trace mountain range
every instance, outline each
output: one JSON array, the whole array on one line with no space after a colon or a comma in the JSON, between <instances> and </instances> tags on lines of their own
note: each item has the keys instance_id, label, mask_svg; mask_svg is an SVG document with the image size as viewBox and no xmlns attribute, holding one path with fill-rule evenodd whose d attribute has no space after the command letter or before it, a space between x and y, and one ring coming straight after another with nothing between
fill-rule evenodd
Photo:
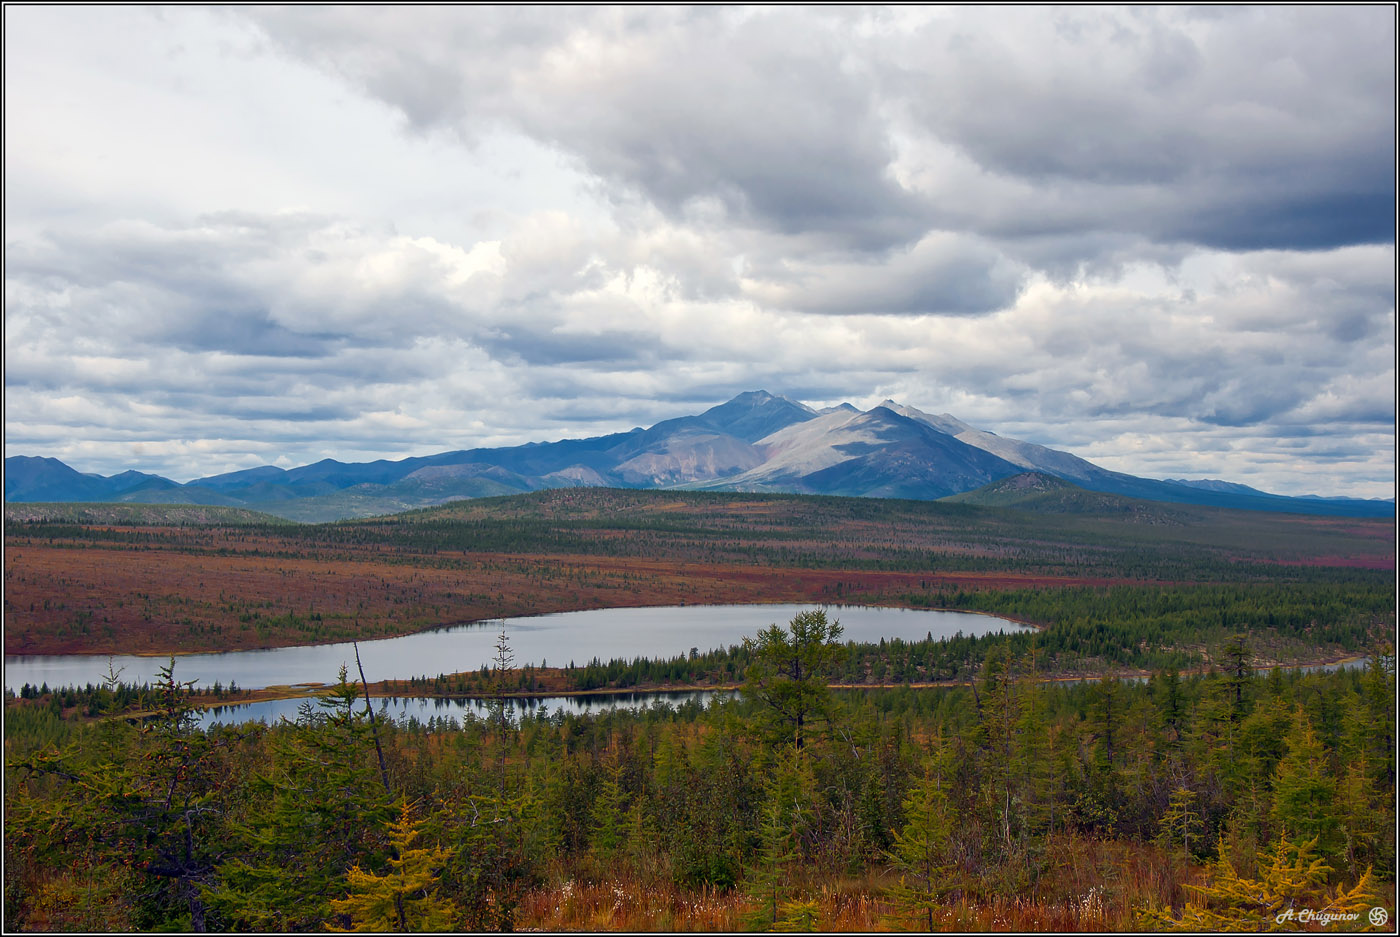
<instances>
[{"instance_id":1,"label":"mountain range","mask_svg":"<svg viewBox=\"0 0 1400 937\"><path fill-rule=\"evenodd\" d=\"M732 490L935 500L958 495L1026 473L1057 478L1087 490L1150 500L1245 509L1351 516L1394 516L1394 501L1279 496L1220 480L1154 480L1106 470L1072 454L980 430L947 414L933 415L888 400L864 412L848 404L821 410L763 391L752 391L703 412L605 436L360 463L327 460L287 470L265 466L178 483L160 476L129 470L109 477L81 473L53 458L14 456L5 459L6 502L124 502L237 506L302 521L322 521L395 512L463 498L512 494L546 488L593 486Z\"/></svg>"}]
</instances>

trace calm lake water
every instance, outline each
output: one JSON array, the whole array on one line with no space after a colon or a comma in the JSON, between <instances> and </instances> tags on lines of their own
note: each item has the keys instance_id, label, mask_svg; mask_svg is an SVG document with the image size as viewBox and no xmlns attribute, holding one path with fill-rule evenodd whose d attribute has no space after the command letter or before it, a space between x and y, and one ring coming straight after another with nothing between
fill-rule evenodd
<instances>
[{"instance_id":1,"label":"calm lake water","mask_svg":"<svg viewBox=\"0 0 1400 937\"><path fill-rule=\"evenodd\" d=\"M696 606L608 609L508 619L504 623L515 666L585 664L592 659L664 658L734 646L771 624L785 625L798 612L818 607L807 603L764 605ZM333 684L342 664L356 677L354 649L349 643L177 656L175 674L178 681L196 680L200 689L215 683L252 689L276 685ZM371 682L476 670L493 663L501 622L497 620L358 644L366 676ZM1027 630L1026 626L989 616L967 613L832 605L826 612L843 626L843 640L876 641L883 637L913 640ZM25 684L54 687L99 684L109 668L107 655L5 656L5 687L17 692ZM153 682L167 658L115 655L110 659L125 683Z\"/></svg>"},{"instance_id":2,"label":"calm lake water","mask_svg":"<svg viewBox=\"0 0 1400 937\"><path fill-rule=\"evenodd\" d=\"M712 698L733 695L727 690L660 691L628 692L560 697L508 698L505 703L512 719L558 714L589 715L612 709L639 710L658 705L677 707L692 702L707 706ZM426 725L433 718L461 725L467 715L483 719L490 718L490 702L477 698L450 698L392 697L374 699L376 712L382 717L403 721L413 718ZM253 721L271 724L283 717L294 720L308 700L303 698L217 707L202 711L199 721L206 728L216 723L237 724ZM1305 673L1349 669L1364 669L1369 663L1369 656L1352 660L1290 668ZM1096 682L1100 677L1084 678L1056 682L1060 686ZM1140 683L1147 677L1130 676L1122 678L1125 682ZM313 711L320 708L315 701L310 700ZM1267 668L1256 671L1266 675Z\"/></svg>"}]
</instances>

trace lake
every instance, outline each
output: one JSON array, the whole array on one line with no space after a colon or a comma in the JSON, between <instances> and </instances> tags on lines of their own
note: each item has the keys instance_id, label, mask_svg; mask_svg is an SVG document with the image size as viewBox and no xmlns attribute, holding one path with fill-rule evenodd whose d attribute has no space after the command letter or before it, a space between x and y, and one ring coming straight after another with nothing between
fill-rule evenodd
<instances>
[{"instance_id":1,"label":"lake","mask_svg":"<svg viewBox=\"0 0 1400 937\"><path fill-rule=\"evenodd\" d=\"M798 612L819 607L812 604L770 604L764 605L682 606L606 609L506 619L505 628L516 666L585 664L592 659L664 659L736 645L771 624L785 625ZM251 689L277 685L333 684L342 665L356 678L354 650L349 642L336 644L176 656L175 678L206 689L216 682ZM498 620L423 632L397 638L359 642L365 675L371 682L476 670L492 664L502 621ZM849 606L827 606L828 617L841 622L844 640L875 642L882 638L913 640L1029 630L1028 626L975 613ZM108 655L21 655L5 657L5 688L18 692L24 684L55 687L100 684L108 669ZM111 660L124 683L151 683L168 658L113 655Z\"/></svg>"}]
</instances>

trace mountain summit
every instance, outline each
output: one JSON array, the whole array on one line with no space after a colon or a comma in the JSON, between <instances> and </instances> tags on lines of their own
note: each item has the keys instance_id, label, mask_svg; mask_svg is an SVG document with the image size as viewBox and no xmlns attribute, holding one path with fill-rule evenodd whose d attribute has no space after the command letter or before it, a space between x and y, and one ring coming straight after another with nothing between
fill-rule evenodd
<instances>
[{"instance_id":1,"label":"mountain summit","mask_svg":"<svg viewBox=\"0 0 1400 937\"><path fill-rule=\"evenodd\" d=\"M698 418L733 436L753 442L792 424L812 419L817 413L809 407L785 397L772 395L765 391L753 391L740 394L731 400L705 411Z\"/></svg>"},{"instance_id":2,"label":"mountain summit","mask_svg":"<svg viewBox=\"0 0 1400 937\"><path fill-rule=\"evenodd\" d=\"M818 411L799 402L760 390L741 394L700 414L666 420L647 428L592 438L450 452L399 460L349 464L328 460L288 470L265 466L193 480L186 485L130 470L107 478L81 474L55 459L18 456L6 458L6 501L114 501L242 506L298 520L319 521L394 512L464 498L516 493L547 488L594 486L762 491L931 500L973 491L1029 471L1095 491L1136 498L1250 509L1383 517L1394 513L1394 502L1287 498L1224 482L1159 481L1112 472L1065 452L979 430L948 414L934 416L890 400L865 412L846 404Z\"/></svg>"}]
</instances>

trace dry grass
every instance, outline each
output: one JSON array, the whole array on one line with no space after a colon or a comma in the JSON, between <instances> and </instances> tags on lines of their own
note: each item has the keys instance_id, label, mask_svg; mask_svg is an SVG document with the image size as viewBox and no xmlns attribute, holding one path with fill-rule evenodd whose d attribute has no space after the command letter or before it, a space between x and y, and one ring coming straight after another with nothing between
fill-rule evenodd
<instances>
[{"instance_id":1,"label":"dry grass","mask_svg":"<svg viewBox=\"0 0 1400 937\"><path fill-rule=\"evenodd\" d=\"M21 860L13 858L6 865L6 933L19 929L29 932L110 932L134 930L121 895L134 884L131 873L125 869L96 869L91 862L79 861L69 868L34 870ZM11 889L27 893L22 921L14 920L9 893Z\"/></svg>"},{"instance_id":2,"label":"dry grass","mask_svg":"<svg viewBox=\"0 0 1400 937\"><path fill-rule=\"evenodd\" d=\"M517 930L562 931L668 931L697 932L742 930L743 897L738 891L703 889L697 892L682 890L672 885L652 883L641 889L634 883L611 879L589 884L569 879L529 893L519 906Z\"/></svg>"},{"instance_id":3,"label":"dry grass","mask_svg":"<svg viewBox=\"0 0 1400 937\"><path fill-rule=\"evenodd\" d=\"M934 928L946 932L1077 932L1134 930L1136 909L1180 902L1183 885L1196 879L1195 869L1152 845L1066 835L1054 837L1049 847L1045 873L1024 895L956 895L934 913ZM686 890L666 881L638 881L622 876L589 881L563 877L526 895L519 908L517 929L536 931L635 932L725 932L746 930L745 920L758 906L741 888ZM830 932L902 931L913 925L885 895L893 880L887 872L875 869L858 876L823 876L814 872L791 884L788 897L818 902L818 929Z\"/></svg>"}]
</instances>

